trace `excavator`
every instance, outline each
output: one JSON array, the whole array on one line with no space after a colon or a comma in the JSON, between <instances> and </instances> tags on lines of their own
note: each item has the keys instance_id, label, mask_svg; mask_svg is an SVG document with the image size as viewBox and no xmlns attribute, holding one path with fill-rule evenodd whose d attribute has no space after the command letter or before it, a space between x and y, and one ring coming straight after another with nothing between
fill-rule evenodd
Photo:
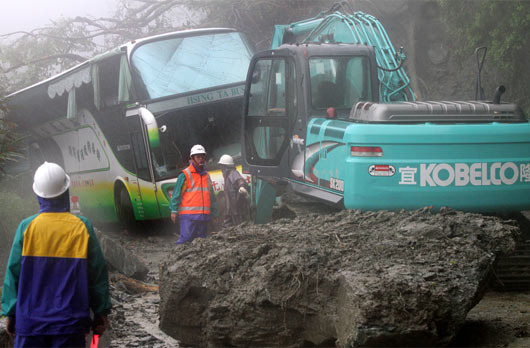
<instances>
[{"instance_id":1,"label":"excavator","mask_svg":"<svg viewBox=\"0 0 530 348\"><path fill-rule=\"evenodd\" d=\"M403 64L406 57L402 49L395 50L382 24L373 16L352 10L347 2L342 2L312 18L291 24L276 26L271 49L255 54L249 66L244 95L242 145L243 171L251 176L254 223L265 223L271 219L274 204L278 202L280 193L288 189L302 196L343 209L378 210L416 209L428 206L435 210L445 207L466 211L486 213L509 213L519 221L523 235L513 254L500 258L493 272L492 287L498 290L530 290L530 264L528 256L530 243L530 123L517 104L501 102L504 86L497 87L491 100L486 100L480 78L487 48L481 47L475 51L477 63L477 80L474 101L417 101Z\"/></svg>"},{"instance_id":2,"label":"excavator","mask_svg":"<svg viewBox=\"0 0 530 348\"><path fill-rule=\"evenodd\" d=\"M271 49L255 54L251 61L246 82L242 120L242 146L243 170L252 177L252 201L255 208L255 223L269 222L279 192L287 187L296 193L344 209L379 210L416 209L427 206L437 209L444 207L476 212L510 212L530 209L530 124L520 107L512 103L501 102L502 86L498 88L492 100L485 100L479 75L477 79L477 101L417 101L402 62L406 59L403 49L395 50L382 24L373 16L347 8L348 2L342 2L312 18L287 25L276 25ZM482 66L486 50L478 49L477 56L483 53Z\"/></svg>"}]
</instances>

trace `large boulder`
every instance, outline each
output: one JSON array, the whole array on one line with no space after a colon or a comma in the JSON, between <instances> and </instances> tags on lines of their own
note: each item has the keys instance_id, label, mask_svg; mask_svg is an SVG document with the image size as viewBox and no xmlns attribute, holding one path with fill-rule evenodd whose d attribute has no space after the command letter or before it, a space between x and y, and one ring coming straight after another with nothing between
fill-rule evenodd
<instances>
[{"instance_id":1,"label":"large boulder","mask_svg":"<svg viewBox=\"0 0 530 348\"><path fill-rule=\"evenodd\" d=\"M291 219L282 219L266 225L243 225L222 231L206 239L196 239L191 244L177 246L175 251L160 267L160 328L185 345L214 346L273 346L336 345L340 347L359 346L430 346L447 344L454 337L469 311L481 298L486 287L489 271L498 254L510 252L515 246L514 237L520 232L515 222L487 216L446 210L436 213L424 209L410 212L373 212L345 211L324 216L315 214Z\"/></svg>"}]
</instances>

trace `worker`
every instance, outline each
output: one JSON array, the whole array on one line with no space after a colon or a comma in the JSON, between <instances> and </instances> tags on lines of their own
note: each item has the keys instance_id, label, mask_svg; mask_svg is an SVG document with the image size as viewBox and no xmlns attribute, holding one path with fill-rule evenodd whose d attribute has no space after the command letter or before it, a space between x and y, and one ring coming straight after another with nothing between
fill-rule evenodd
<instances>
[{"instance_id":1,"label":"worker","mask_svg":"<svg viewBox=\"0 0 530 348\"><path fill-rule=\"evenodd\" d=\"M224 181L225 212L224 216L223 227L237 226L248 219L248 212L249 206L248 201L250 188L247 182L235 168L234 160L229 154L223 154L218 163L221 165Z\"/></svg>"},{"instance_id":2,"label":"worker","mask_svg":"<svg viewBox=\"0 0 530 348\"><path fill-rule=\"evenodd\" d=\"M40 207L39 213L23 220L17 228L6 270L2 294L2 315L7 316L6 329L8 335L15 336L14 347L85 347L85 339L92 325L93 332L102 335L108 327L107 316L111 309L107 266L92 225L87 218L70 213L70 199L69 194L70 178L58 164L45 162L34 173L33 190L37 196ZM91 309L94 314L94 321L90 316Z\"/></svg>"},{"instance_id":3,"label":"worker","mask_svg":"<svg viewBox=\"0 0 530 348\"><path fill-rule=\"evenodd\" d=\"M204 168L206 160L206 153L205 148L201 145L194 145L190 151L190 164L178 176L170 203L171 215L171 221L176 224L177 214L180 224L180 234L177 244L181 244L189 242L198 237L203 238L207 236L208 223L211 219L216 220L217 214L217 210L214 192L210 176Z\"/></svg>"}]
</instances>

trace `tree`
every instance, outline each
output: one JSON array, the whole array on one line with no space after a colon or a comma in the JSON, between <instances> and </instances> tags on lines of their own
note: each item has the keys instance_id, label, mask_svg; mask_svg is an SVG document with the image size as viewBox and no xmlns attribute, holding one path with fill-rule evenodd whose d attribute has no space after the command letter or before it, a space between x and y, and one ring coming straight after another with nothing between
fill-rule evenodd
<instances>
[{"instance_id":1,"label":"tree","mask_svg":"<svg viewBox=\"0 0 530 348\"><path fill-rule=\"evenodd\" d=\"M523 0L504 1L488 0L439 0L443 15L456 41L458 49L456 53L462 55L466 52L472 52L474 48L481 46L488 46L488 53L489 67L496 69L496 75L507 88L511 95L526 111L527 115L530 115L530 101L528 97L528 81L526 77L530 76L530 64L528 64L530 53L527 36L530 31L530 2Z\"/></svg>"},{"instance_id":2,"label":"tree","mask_svg":"<svg viewBox=\"0 0 530 348\"><path fill-rule=\"evenodd\" d=\"M120 0L122 11L116 11L115 17L93 19L86 17L64 18L53 22L48 26L31 30L27 32L21 31L0 35L0 67L4 77L0 81L4 88L13 91L44 79L84 61L91 57L132 39L140 37L150 33L156 33L167 30L169 22L162 20L163 16L154 18L149 16L143 17L140 9L134 10L127 6L128 0Z\"/></svg>"},{"instance_id":3,"label":"tree","mask_svg":"<svg viewBox=\"0 0 530 348\"><path fill-rule=\"evenodd\" d=\"M14 91L44 79L84 61L93 56L131 40L150 35L193 27L232 27L248 34L252 42L256 43L260 49L267 48L273 31L273 25L279 23L287 23L313 16L319 10L329 8L334 0L200 0L120 0L114 14L108 17L96 18L83 17L65 18L52 22L49 26L34 29L28 32L22 31L0 35L0 70L4 76L0 78L0 86L10 91Z\"/></svg>"},{"instance_id":4,"label":"tree","mask_svg":"<svg viewBox=\"0 0 530 348\"><path fill-rule=\"evenodd\" d=\"M6 110L5 106L0 102L0 177L6 175L5 167L11 162L15 162L18 160L25 158L23 151L23 143L24 137L19 134L15 131L16 127L15 124L4 118Z\"/></svg>"},{"instance_id":5,"label":"tree","mask_svg":"<svg viewBox=\"0 0 530 348\"><path fill-rule=\"evenodd\" d=\"M256 0L252 1L238 0L195 0L188 3L193 8L198 9L206 16L201 25L231 27L246 33L258 49L265 49L270 47L270 42L274 28L274 24L286 24L315 16L318 12L329 9L338 0Z\"/></svg>"}]
</instances>

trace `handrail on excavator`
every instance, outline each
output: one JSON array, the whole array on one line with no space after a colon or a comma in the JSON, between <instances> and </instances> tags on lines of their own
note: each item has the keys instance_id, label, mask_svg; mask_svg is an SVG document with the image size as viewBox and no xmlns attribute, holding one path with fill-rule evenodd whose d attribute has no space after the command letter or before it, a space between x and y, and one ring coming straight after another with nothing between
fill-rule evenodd
<instances>
[{"instance_id":1,"label":"handrail on excavator","mask_svg":"<svg viewBox=\"0 0 530 348\"><path fill-rule=\"evenodd\" d=\"M402 47L396 52L385 29L377 18L359 11L354 11L350 3L345 0L334 4L327 10L321 12L311 18L286 25L277 25L271 46L272 50L284 43L350 43L374 46L378 71L378 78L380 82L380 94L382 102L405 101L415 101L415 95L410 85L410 80L403 67L403 63L406 57Z\"/></svg>"}]
</instances>

